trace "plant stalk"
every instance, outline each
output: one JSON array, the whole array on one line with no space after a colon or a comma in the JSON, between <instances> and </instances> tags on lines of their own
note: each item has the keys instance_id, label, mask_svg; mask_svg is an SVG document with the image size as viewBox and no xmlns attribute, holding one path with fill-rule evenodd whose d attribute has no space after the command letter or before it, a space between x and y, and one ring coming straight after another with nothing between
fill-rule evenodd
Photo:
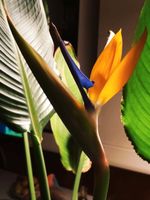
<instances>
[{"instance_id":1,"label":"plant stalk","mask_svg":"<svg viewBox=\"0 0 150 200\"><path fill-rule=\"evenodd\" d=\"M31 137L32 139L34 151L35 160L37 168L39 182L40 186L41 194L41 199L44 200L51 200L49 184L48 185L48 180L47 176L45 163L42 149L41 144L37 138L33 133Z\"/></svg>"},{"instance_id":2,"label":"plant stalk","mask_svg":"<svg viewBox=\"0 0 150 200\"><path fill-rule=\"evenodd\" d=\"M78 200L78 193L80 181L81 177L83 164L84 160L84 152L82 151L80 155L80 157L77 170L75 178L74 187L73 186L72 200Z\"/></svg>"},{"instance_id":3,"label":"plant stalk","mask_svg":"<svg viewBox=\"0 0 150 200\"><path fill-rule=\"evenodd\" d=\"M107 198L108 189L109 185L109 167L107 163L106 164L102 164L101 162L100 166L95 166L94 174L95 178L95 180L94 195L93 200L106 200Z\"/></svg>"},{"instance_id":4,"label":"plant stalk","mask_svg":"<svg viewBox=\"0 0 150 200\"><path fill-rule=\"evenodd\" d=\"M27 169L28 177L29 187L30 195L30 199L32 200L36 200L36 196L34 184L34 180L33 176L32 165L30 153L29 142L28 137L28 133L26 132L24 133L23 134L24 145L26 160Z\"/></svg>"},{"instance_id":5,"label":"plant stalk","mask_svg":"<svg viewBox=\"0 0 150 200\"><path fill-rule=\"evenodd\" d=\"M106 157L105 152L103 148L103 147L99 134L99 125L98 121L100 112L100 108L98 108L95 115L96 127L96 133L99 139L99 148L97 158L93 163L94 169L94 177L95 175L94 182L94 191L93 200L106 200L107 198L107 196L109 184L110 173L109 164Z\"/></svg>"}]
</instances>

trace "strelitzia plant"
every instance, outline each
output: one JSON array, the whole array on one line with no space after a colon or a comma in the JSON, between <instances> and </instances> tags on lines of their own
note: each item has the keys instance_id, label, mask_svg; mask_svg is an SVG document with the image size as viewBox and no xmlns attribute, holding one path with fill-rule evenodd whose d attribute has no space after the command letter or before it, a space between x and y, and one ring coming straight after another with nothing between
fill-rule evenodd
<instances>
[{"instance_id":1,"label":"strelitzia plant","mask_svg":"<svg viewBox=\"0 0 150 200\"><path fill-rule=\"evenodd\" d=\"M81 86L88 90L89 98L92 103L96 106L101 105L101 106L108 102L115 94L119 92L128 80L133 72L142 50L145 43L146 37L146 31L140 39L130 50L121 61L122 51L122 37L121 30L115 35L113 37L111 32L111 38L108 44L107 44L94 65L90 76L90 80L87 79L78 68L69 55L61 38L57 30L54 26L51 26L54 30L55 35L58 43L67 62L71 72L80 88ZM85 108L87 104L88 109L92 107L87 99L82 95L85 103ZM82 94L82 90L81 93Z\"/></svg>"},{"instance_id":2,"label":"strelitzia plant","mask_svg":"<svg viewBox=\"0 0 150 200\"><path fill-rule=\"evenodd\" d=\"M34 74L38 79L41 85L47 96L50 100L54 107L56 112L57 112L72 135L77 139L82 148L91 160L95 168L95 184L94 199L106 199L107 192L109 180L109 169L107 160L100 140L98 129L98 125L97 116L96 112L94 108L92 110L87 107L87 112L82 105L77 102L64 86L61 81L57 78L40 56L36 52L18 33L13 25L9 19L10 26L16 40L27 62L30 66ZM140 53L144 45L145 41L142 36L140 41L129 51L131 52L135 51ZM131 58L130 63L132 60L136 64L138 58L140 54L136 57L132 56L129 58L130 52L125 59ZM124 84L122 83L119 88L120 90ZM131 66L132 70L135 66ZM127 78L128 79L131 74L129 74ZM69 113L65 111L69 109ZM113 85L116 86L117 82ZM127 64L126 67L130 67ZM139 46L141 48L139 51ZM49 86L47 89L47 84ZM61 98L61 103L59 101ZM62 107L61 105L66 105ZM120 77L117 78L120 80ZM51 92L50 94L49 89Z\"/></svg>"},{"instance_id":3,"label":"strelitzia plant","mask_svg":"<svg viewBox=\"0 0 150 200\"><path fill-rule=\"evenodd\" d=\"M95 176L94 180L95 180L93 196L94 200L106 200L109 182L109 165L100 139L98 123L99 109L119 91L123 87L130 77L137 63L146 41L146 34L144 30L142 31L138 40L127 54L121 62L122 39L120 31L114 36L110 42L104 49L104 50L96 62L90 77L91 81L86 78L79 70L68 53L63 42L57 32L55 28L54 29L55 36L65 58L79 88L84 104L80 102L72 95L68 89L43 59L36 51L21 35L17 30L7 14L7 19L14 37L25 59L34 75L37 79L41 87L52 104L55 110L72 136L77 142L81 148L81 150L85 152L92 162L94 167ZM149 5L149 1L146 1L145 7ZM87 94L83 88L89 89L88 90ZM74 195L73 199L77 199L77 195ZM50 199L46 195L43 199Z\"/></svg>"},{"instance_id":4,"label":"strelitzia plant","mask_svg":"<svg viewBox=\"0 0 150 200\"><path fill-rule=\"evenodd\" d=\"M78 68L76 64L68 53L67 49L71 51L72 48L72 54L74 59L76 58L73 52L72 46L68 44L66 49L64 44L55 26L51 24L52 31L52 35L57 44L59 45L63 55L69 67L72 74L77 82L78 86L82 88L80 88L81 93L84 100L85 109L91 113L97 113L99 116L99 112L102 106L114 96L123 86L131 75L133 71L144 45L146 40L146 31L143 35L138 43L134 45L131 49L123 59L121 62L122 44L122 39L121 30L115 35L111 33L111 38L107 39L110 41L105 48L98 58L93 68L90 76L90 80L87 79ZM59 56L61 58L60 54L56 60L58 64L62 65L62 59L59 62ZM84 93L83 88L87 89L88 89L86 98ZM129 66L129 69L126 67ZM55 133L55 128L54 131Z\"/></svg>"}]
</instances>

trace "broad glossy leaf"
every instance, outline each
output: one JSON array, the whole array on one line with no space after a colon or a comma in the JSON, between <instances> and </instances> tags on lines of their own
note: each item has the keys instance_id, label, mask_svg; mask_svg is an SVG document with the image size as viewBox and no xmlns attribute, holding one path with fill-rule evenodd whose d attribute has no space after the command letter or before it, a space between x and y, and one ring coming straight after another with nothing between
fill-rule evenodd
<instances>
[{"instance_id":1,"label":"broad glossy leaf","mask_svg":"<svg viewBox=\"0 0 150 200\"><path fill-rule=\"evenodd\" d=\"M139 61L133 74L133 75L125 87L123 91L122 113L122 117L123 123L125 127L126 132L130 139L137 153L144 159L150 162L150 22L150 0L146 0L140 16L137 28L135 40L138 40L140 36L146 28L148 32L148 36L147 41L144 48Z\"/></svg>"},{"instance_id":2,"label":"broad glossy leaf","mask_svg":"<svg viewBox=\"0 0 150 200\"><path fill-rule=\"evenodd\" d=\"M22 132L27 131L31 131L32 127L31 123L32 117L36 118L37 123L40 122L40 132L48 120L50 115L54 111L49 101L43 92L40 86L34 77L31 71L23 58L17 48L9 27L1 1L0 3L0 35L1 38L0 55L0 113L1 111L0 119L7 123L17 131ZM26 39L38 52L45 60L50 66L54 67L53 52L53 44L49 32L41 0L33 0L29 1L25 0L5 0L6 8L14 23L19 30ZM31 117L31 108L33 112ZM27 92L29 95L28 97Z\"/></svg>"},{"instance_id":3,"label":"broad glossy leaf","mask_svg":"<svg viewBox=\"0 0 150 200\"><path fill-rule=\"evenodd\" d=\"M82 150L80 146L77 142L71 135L67 129L58 115L59 114L54 114L54 115L51 119L51 125L55 139L60 151L62 164L63 164L66 169L70 171L71 170L74 172L76 172L78 165L79 160L81 153ZM61 75L61 79L70 90L75 97L77 99L81 102L82 102L82 98L79 91L77 86L70 72L61 52L58 48L55 54L55 60L56 62ZM84 153L84 160L83 164L82 171L86 171L90 168L91 164L91 163L87 156ZM75 54L73 49L71 45L69 43L66 47L69 53L74 61L79 67L79 64L75 58Z\"/></svg>"}]
</instances>

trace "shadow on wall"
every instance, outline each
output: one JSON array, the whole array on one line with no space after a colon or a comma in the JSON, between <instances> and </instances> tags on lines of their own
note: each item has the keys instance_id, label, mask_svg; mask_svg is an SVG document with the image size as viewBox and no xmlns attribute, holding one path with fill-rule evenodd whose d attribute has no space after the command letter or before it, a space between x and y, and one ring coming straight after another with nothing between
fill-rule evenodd
<instances>
[{"instance_id":1,"label":"shadow on wall","mask_svg":"<svg viewBox=\"0 0 150 200\"><path fill-rule=\"evenodd\" d=\"M137 155L127 137L124 131L123 126L120 119L120 103L122 94L120 92L109 102L103 107L101 115L101 123L100 127L101 131L100 132L101 136L106 152L108 158L111 164L114 166L125 168L145 173L150 174L148 162L144 161ZM134 35L134 33L136 26L139 14L145 0L134 0L130 1L130 0L123 1L115 0L111 1L107 0L101 0L100 26L99 27L99 48L98 53L102 49L105 44L108 34L108 30L112 30L116 33L121 27L123 34L123 47L125 52L130 48Z\"/></svg>"}]
</instances>

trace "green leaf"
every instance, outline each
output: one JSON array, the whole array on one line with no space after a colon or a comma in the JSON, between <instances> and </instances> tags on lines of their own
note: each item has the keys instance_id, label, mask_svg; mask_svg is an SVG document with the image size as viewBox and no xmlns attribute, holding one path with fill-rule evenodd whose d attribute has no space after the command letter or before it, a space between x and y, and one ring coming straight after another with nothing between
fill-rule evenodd
<instances>
[{"instance_id":1,"label":"green leaf","mask_svg":"<svg viewBox=\"0 0 150 200\"><path fill-rule=\"evenodd\" d=\"M52 118L50 119L52 128L56 143L58 145L61 156L61 160L63 165L67 170L75 172L77 171L79 161L82 149L81 148L77 142L71 135L68 130L63 123L58 114L54 114ZM64 59L62 54L59 48L58 48L55 54L55 60L57 64L58 69L61 75L61 79L70 90L74 96L78 101L82 102L82 98L79 91L77 86ZM90 168L91 164L91 163L87 156L84 153L83 158L84 156L84 161L82 164L82 171L86 171ZM75 58L75 54L73 49L71 45L69 43L66 47L69 53L78 66L79 66L79 64Z\"/></svg>"},{"instance_id":2,"label":"green leaf","mask_svg":"<svg viewBox=\"0 0 150 200\"><path fill-rule=\"evenodd\" d=\"M125 87L123 91L122 114L122 119L126 132L135 148L136 152L144 159L150 162L150 88L150 33L150 0L146 0L142 10L141 13L138 24L136 33L135 40L138 40L141 35L146 28L148 32L148 35L146 43L142 53L135 70L131 78Z\"/></svg>"},{"instance_id":3,"label":"green leaf","mask_svg":"<svg viewBox=\"0 0 150 200\"><path fill-rule=\"evenodd\" d=\"M0 91L1 95L0 100L0 113L1 111L0 119L19 132L31 131L33 129L32 125L33 120L36 125L34 125L36 129L38 129L39 136L41 139L41 133L43 128L49 119L49 115L53 113L53 109L49 101L38 83L32 73L30 69L23 58L17 47L14 39L10 30L3 7L2 2L0 2L0 35L1 39L0 62ZM41 1L13 0L14 1L5 0L5 6L14 22L16 26L22 34L28 41L41 55L50 66L54 67L53 50L53 44L49 32L43 8Z\"/></svg>"},{"instance_id":4,"label":"green leaf","mask_svg":"<svg viewBox=\"0 0 150 200\"><path fill-rule=\"evenodd\" d=\"M150 17L150 0L145 0L145 2L142 9L140 14L139 19L136 30L135 37L135 41L137 41L140 37L144 31L145 29L145 27L148 31L149 33L150 29L150 25L149 21Z\"/></svg>"}]
</instances>

